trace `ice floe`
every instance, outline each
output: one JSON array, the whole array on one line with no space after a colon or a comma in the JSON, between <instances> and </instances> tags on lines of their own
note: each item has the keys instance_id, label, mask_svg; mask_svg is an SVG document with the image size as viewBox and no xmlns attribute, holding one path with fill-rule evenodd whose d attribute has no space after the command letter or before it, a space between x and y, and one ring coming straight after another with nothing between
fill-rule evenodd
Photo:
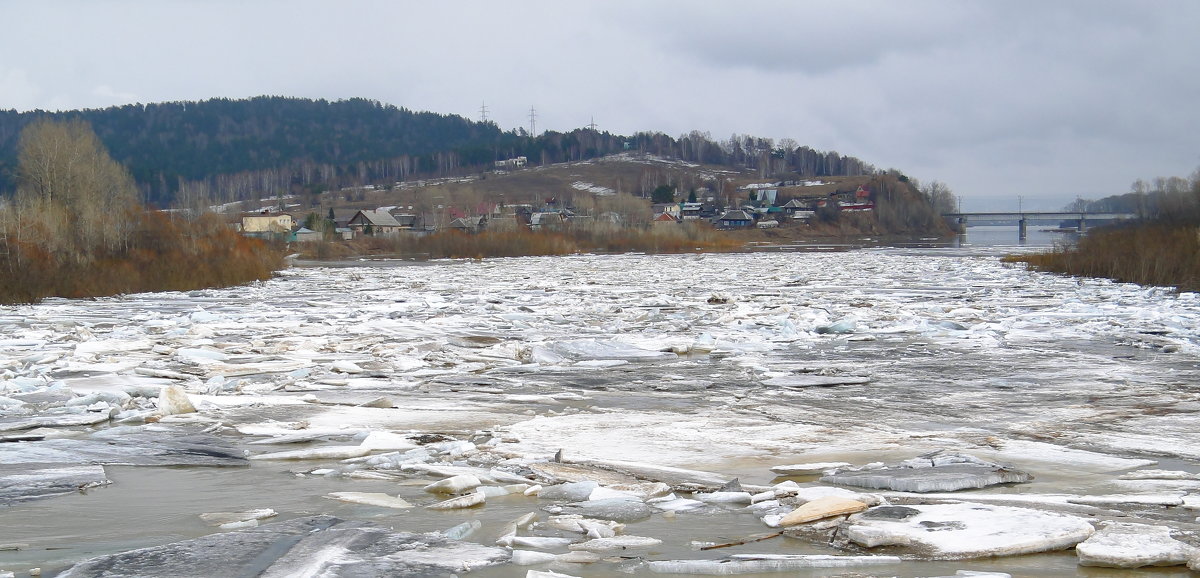
<instances>
[{"instance_id":1,"label":"ice floe","mask_svg":"<svg viewBox=\"0 0 1200 578\"><path fill-rule=\"evenodd\" d=\"M1170 528L1166 526L1113 522L1107 524L1085 541L1075 546L1080 565L1122 568L1135 568L1147 566L1167 566L1184 565L1200 553L1200 549L1172 537Z\"/></svg>"},{"instance_id":2,"label":"ice floe","mask_svg":"<svg viewBox=\"0 0 1200 578\"><path fill-rule=\"evenodd\" d=\"M201 577L218 576L414 575L448 574L507 562L511 555L503 549L454 540L438 533L418 534L397 532L370 523L347 521L329 516L316 516L263 525L254 528L215 534L165 545L94 558L77 564L58 575L65 578L75 578L105 575Z\"/></svg>"},{"instance_id":3,"label":"ice floe","mask_svg":"<svg viewBox=\"0 0 1200 578\"><path fill-rule=\"evenodd\" d=\"M864 547L898 546L918 557L934 559L959 559L1026 554L1070 548L1090 537L1096 531L1087 519L1042 512L1031 509L963 502L954 504L947 504L877 507L852 516L843 525L840 534L844 539Z\"/></svg>"}]
</instances>

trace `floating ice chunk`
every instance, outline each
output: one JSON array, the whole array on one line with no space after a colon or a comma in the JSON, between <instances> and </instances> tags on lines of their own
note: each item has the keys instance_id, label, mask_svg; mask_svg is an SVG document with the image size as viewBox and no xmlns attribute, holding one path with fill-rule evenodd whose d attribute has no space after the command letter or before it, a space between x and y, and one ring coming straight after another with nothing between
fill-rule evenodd
<instances>
[{"instance_id":1,"label":"floating ice chunk","mask_svg":"<svg viewBox=\"0 0 1200 578\"><path fill-rule=\"evenodd\" d=\"M220 316L209 312L199 307L196 311L192 312L188 317L191 322L196 323L212 323L221 320Z\"/></svg>"},{"instance_id":2,"label":"floating ice chunk","mask_svg":"<svg viewBox=\"0 0 1200 578\"><path fill-rule=\"evenodd\" d=\"M475 475L465 474L444 479L427 485L423 488L425 491L437 493L459 494L467 490L472 490L483 484Z\"/></svg>"},{"instance_id":3,"label":"floating ice chunk","mask_svg":"<svg viewBox=\"0 0 1200 578\"><path fill-rule=\"evenodd\" d=\"M469 508L481 505L486 502L486 495L481 492L474 492L426 506L430 509L440 510L461 509Z\"/></svg>"},{"instance_id":4,"label":"floating ice chunk","mask_svg":"<svg viewBox=\"0 0 1200 578\"><path fill-rule=\"evenodd\" d=\"M516 535L518 530L531 524L538 519L537 513L531 512L510 521L502 528L498 538L495 544L506 546L511 545L511 541Z\"/></svg>"},{"instance_id":5,"label":"floating ice chunk","mask_svg":"<svg viewBox=\"0 0 1200 578\"><path fill-rule=\"evenodd\" d=\"M641 501L619 498L587 501L563 505L563 509L591 518L599 518L623 523L632 522L650 517L655 510Z\"/></svg>"},{"instance_id":6,"label":"floating ice chunk","mask_svg":"<svg viewBox=\"0 0 1200 578\"><path fill-rule=\"evenodd\" d=\"M362 367L353 362L344 360L333 361L330 367L331 370L337 373L356 374L364 373L365 371Z\"/></svg>"},{"instance_id":7,"label":"floating ice chunk","mask_svg":"<svg viewBox=\"0 0 1200 578\"><path fill-rule=\"evenodd\" d=\"M202 365L211 363L228 361L229 356L223 352L218 350L205 348L180 348L175 351L174 355L177 360L184 363L198 364Z\"/></svg>"},{"instance_id":8,"label":"floating ice chunk","mask_svg":"<svg viewBox=\"0 0 1200 578\"><path fill-rule=\"evenodd\" d=\"M455 526L441 532L444 535L452 539L461 540L465 539L480 529L483 526L479 520L472 520Z\"/></svg>"},{"instance_id":9,"label":"floating ice chunk","mask_svg":"<svg viewBox=\"0 0 1200 578\"><path fill-rule=\"evenodd\" d=\"M89 406L98 402L102 402L114 407L123 407L130 403L132 397L128 394L122 391L97 391L68 400L64 405L68 407L75 406ZM3 398L0 398L0 408L4 405Z\"/></svg>"},{"instance_id":10,"label":"floating ice chunk","mask_svg":"<svg viewBox=\"0 0 1200 578\"><path fill-rule=\"evenodd\" d=\"M484 484L500 483L527 483L528 479L513 473L494 468L488 469L465 466L458 466L439 464L411 463L404 463L401 469L420 471L439 476L448 477L465 474L475 475ZM426 448L422 447L408 453L425 452Z\"/></svg>"},{"instance_id":11,"label":"floating ice chunk","mask_svg":"<svg viewBox=\"0 0 1200 578\"><path fill-rule=\"evenodd\" d=\"M573 575L565 574L553 571L544 571L528 570L524 578L580 578Z\"/></svg>"},{"instance_id":12,"label":"floating ice chunk","mask_svg":"<svg viewBox=\"0 0 1200 578\"><path fill-rule=\"evenodd\" d=\"M1129 523L1110 522L1089 538L1075 547L1080 566L1094 566L1124 568L1134 568L1148 566L1171 566L1185 564L1200 552L1198 548L1172 538L1170 527Z\"/></svg>"},{"instance_id":13,"label":"floating ice chunk","mask_svg":"<svg viewBox=\"0 0 1200 578\"><path fill-rule=\"evenodd\" d=\"M674 353L649 350L612 340L577 339L579 340L567 340L534 347L532 355L537 359L547 359L543 363L558 358L562 360L580 361L589 360L642 360L669 359L678 357Z\"/></svg>"},{"instance_id":14,"label":"floating ice chunk","mask_svg":"<svg viewBox=\"0 0 1200 578\"><path fill-rule=\"evenodd\" d=\"M556 554L545 552L539 552L527 550L513 550L512 554L511 563L518 566L526 566L554 562L557 558Z\"/></svg>"},{"instance_id":15,"label":"floating ice chunk","mask_svg":"<svg viewBox=\"0 0 1200 578\"><path fill-rule=\"evenodd\" d=\"M237 512L225 512L203 513L198 516L205 522L211 525L222 525L234 522L240 522L250 520L260 520L276 516L277 512L273 509L266 508Z\"/></svg>"},{"instance_id":16,"label":"floating ice chunk","mask_svg":"<svg viewBox=\"0 0 1200 578\"><path fill-rule=\"evenodd\" d=\"M147 351L153 349L154 343L149 340L91 340L76 344L74 355L78 358L90 358L102 354L126 353L140 351Z\"/></svg>"},{"instance_id":17,"label":"floating ice chunk","mask_svg":"<svg viewBox=\"0 0 1200 578\"><path fill-rule=\"evenodd\" d=\"M360 446L326 446L315 448L268 453L251 456L250 460L309 460L342 459L360 457L369 454L371 450Z\"/></svg>"},{"instance_id":18,"label":"floating ice chunk","mask_svg":"<svg viewBox=\"0 0 1200 578\"><path fill-rule=\"evenodd\" d=\"M0 418L0 432L25 430L43 427L68 427L93 425L111 420L111 412L87 412L81 413L49 414L30 417L6 418Z\"/></svg>"},{"instance_id":19,"label":"floating ice chunk","mask_svg":"<svg viewBox=\"0 0 1200 578\"><path fill-rule=\"evenodd\" d=\"M169 385L161 388L158 398L157 404L159 411L162 415L173 415L191 413L196 412L196 409L190 400L183 388L177 385Z\"/></svg>"},{"instance_id":20,"label":"floating ice chunk","mask_svg":"<svg viewBox=\"0 0 1200 578\"><path fill-rule=\"evenodd\" d=\"M398 532L367 522L348 522L329 516L318 516L278 522L240 531L215 534L175 543L94 558L79 563L59 575L66 578L106 575L123 576L318 576L351 575L394 576L455 574L508 562L510 555L506 550L451 539L439 533L418 534Z\"/></svg>"},{"instance_id":21,"label":"floating ice chunk","mask_svg":"<svg viewBox=\"0 0 1200 578\"><path fill-rule=\"evenodd\" d=\"M819 325L813 330L819 334L851 334L857 332L857 320L850 318L845 318L828 325Z\"/></svg>"},{"instance_id":22,"label":"floating ice chunk","mask_svg":"<svg viewBox=\"0 0 1200 578\"><path fill-rule=\"evenodd\" d=\"M1140 470L1124 473L1118 477L1122 480L1200 480L1200 474L1183 471L1151 469Z\"/></svg>"},{"instance_id":23,"label":"floating ice chunk","mask_svg":"<svg viewBox=\"0 0 1200 578\"><path fill-rule=\"evenodd\" d=\"M806 463L774 466L769 469L776 474L791 476L810 475L820 474L829 470L851 466L849 462L814 462L810 463Z\"/></svg>"},{"instance_id":24,"label":"floating ice chunk","mask_svg":"<svg viewBox=\"0 0 1200 578\"><path fill-rule=\"evenodd\" d=\"M634 500L641 500L640 497L630 493L601 486L596 488L588 495L587 500L619 499Z\"/></svg>"},{"instance_id":25,"label":"floating ice chunk","mask_svg":"<svg viewBox=\"0 0 1200 578\"><path fill-rule=\"evenodd\" d=\"M539 499L562 500L574 502L581 502L589 499L592 492L599 488L599 484L594 481L583 481L579 482L571 482L542 488L538 493Z\"/></svg>"},{"instance_id":26,"label":"floating ice chunk","mask_svg":"<svg viewBox=\"0 0 1200 578\"><path fill-rule=\"evenodd\" d=\"M27 465L0 465L0 505L78 492L82 489L105 485L111 483L106 477L103 466L87 465L52 467L31 467Z\"/></svg>"},{"instance_id":27,"label":"floating ice chunk","mask_svg":"<svg viewBox=\"0 0 1200 578\"><path fill-rule=\"evenodd\" d=\"M401 498L383 493L355 492L334 492L324 496L330 499L347 502L375 506L402 509L412 508L412 504Z\"/></svg>"},{"instance_id":28,"label":"floating ice chunk","mask_svg":"<svg viewBox=\"0 0 1200 578\"><path fill-rule=\"evenodd\" d=\"M963 489L978 488L1007 483L1023 483L1031 480L1032 476L1028 473L998 464L991 464L969 456L941 455L932 459L911 460L900 465L847 471L839 471L820 477L821 482L870 488L922 493L955 491Z\"/></svg>"},{"instance_id":29,"label":"floating ice chunk","mask_svg":"<svg viewBox=\"0 0 1200 578\"><path fill-rule=\"evenodd\" d=\"M541 549L551 549L562 548L575 541L569 538L529 536L528 537L514 536L510 542L510 547L523 547Z\"/></svg>"},{"instance_id":30,"label":"floating ice chunk","mask_svg":"<svg viewBox=\"0 0 1200 578\"><path fill-rule=\"evenodd\" d=\"M489 498L515 494L522 494L531 487L527 484L510 484L502 486L480 486L475 490L483 493Z\"/></svg>"},{"instance_id":31,"label":"floating ice chunk","mask_svg":"<svg viewBox=\"0 0 1200 578\"><path fill-rule=\"evenodd\" d=\"M932 559L959 559L990 556L1006 556L1066 549L1090 537L1095 531L1092 525L1084 519L1029 509L973 503L876 507L852 516L842 526L840 534L850 541L868 548L889 545L912 547L914 555Z\"/></svg>"},{"instance_id":32,"label":"floating ice chunk","mask_svg":"<svg viewBox=\"0 0 1200 578\"><path fill-rule=\"evenodd\" d=\"M669 499L655 500L647 502L654 507L661 510L674 512L690 510L703 507L707 504L698 500L683 498L673 498Z\"/></svg>"},{"instance_id":33,"label":"floating ice chunk","mask_svg":"<svg viewBox=\"0 0 1200 578\"><path fill-rule=\"evenodd\" d=\"M662 540L656 538L626 535L607 538L597 538L581 543L569 545L569 549L593 552L609 552L633 549L648 549L662 544Z\"/></svg>"},{"instance_id":34,"label":"floating ice chunk","mask_svg":"<svg viewBox=\"0 0 1200 578\"><path fill-rule=\"evenodd\" d=\"M1127 505L1145 505L1178 506L1183 505L1186 492L1180 491L1178 492L1169 492L1142 494L1116 494L1078 496L1066 500L1070 503L1097 506L1129 504Z\"/></svg>"},{"instance_id":35,"label":"floating ice chunk","mask_svg":"<svg viewBox=\"0 0 1200 578\"><path fill-rule=\"evenodd\" d=\"M672 560L647 562L648 569L655 573L702 574L715 575L730 575L810 569L817 568L848 568L872 565L899 564L903 559L893 556L848 556L814 555L773 556L765 555L742 555L719 560Z\"/></svg>"},{"instance_id":36,"label":"floating ice chunk","mask_svg":"<svg viewBox=\"0 0 1200 578\"><path fill-rule=\"evenodd\" d=\"M587 535L592 538L612 537L624 529L625 525L609 520L603 520L587 518L580 515L559 515L548 518L546 525L553 528Z\"/></svg>"},{"instance_id":37,"label":"floating ice chunk","mask_svg":"<svg viewBox=\"0 0 1200 578\"><path fill-rule=\"evenodd\" d=\"M617 484L608 486L609 489L618 491L633 495L644 500L665 496L671 493L671 486L660 482L641 482L630 484Z\"/></svg>"},{"instance_id":38,"label":"floating ice chunk","mask_svg":"<svg viewBox=\"0 0 1200 578\"><path fill-rule=\"evenodd\" d=\"M1073 468L1101 472L1116 471L1148 466L1156 464L1155 460L1125 458L1096 452L1065 447L1048 443L1023 440L997 439L992 442L999 447L995 454L997 459L1010 460L1019 460L1023 463L1033 461L1051 464L1057 467L1069 466Z\"/></svg>"},{"instance_id":39,"label":"floating ice chunk","mask_svg":"<svg viewBox=\"0 0 1200 578\"><path fill-rule=\"evenodd\" d=\"M717 504L750 504L752 501L752 496L749 492L739 491L736 492L722 491L707 493L698 493L693 496L696 499L706 503Z\"/></svg>"}]
</instances>

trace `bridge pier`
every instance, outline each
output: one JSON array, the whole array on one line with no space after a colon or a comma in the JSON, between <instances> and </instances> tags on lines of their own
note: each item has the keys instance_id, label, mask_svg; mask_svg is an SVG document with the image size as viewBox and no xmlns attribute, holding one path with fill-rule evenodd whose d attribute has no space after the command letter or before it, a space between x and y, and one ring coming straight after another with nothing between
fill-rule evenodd
<instances>
[{"instance_id":1,"label":"bridge pier","mask_svg":"<svg viewBox=\"0 0 1200 578\"><path fill-rule=\"evenodd\" d=\"M1087 227L1085 218L1081 217L1078 222L1078 230L1081 235L1086 233Z\"/></svg>"},{"instance_id":2,"label":"bridge pier","mask_svg":"<svg viewBox=\"0 0 1200 578\"><path fill-rule=\"evenodd\" d=\"M1018 229L1019 241L1023 242L1027 240L1027 219L1023 216L1018 223Z\"/></svg>"},{"instance_id":3,"label":"bridge pier","mask_svg":"<svg viewBox=\"0 0 1200 578\"><path fill-rule=\"evenodd\" d=\"M959 217L957 220L957 230L958 234L963 235L967 233L967 217Z\"/></svg>"}]
</instances>

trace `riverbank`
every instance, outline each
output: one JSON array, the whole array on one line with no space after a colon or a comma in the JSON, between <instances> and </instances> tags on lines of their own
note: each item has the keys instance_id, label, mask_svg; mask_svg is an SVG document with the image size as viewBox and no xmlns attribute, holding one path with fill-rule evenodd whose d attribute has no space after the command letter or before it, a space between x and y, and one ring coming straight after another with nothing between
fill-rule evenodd
<instances>
[{"instance_id":1,"label":"riverbank","mask_svg":"<svg viewBox=\"0 0 1200 578\"><path fill-rule=\"evenodd\" d=\"M1025 263L1035 270L1084 277L1097 277L1138 284L1174 288L1179 291L1200 291L1200 231L1194 226L1151 222L1116 225L1092 230L1072 245L1057 247L1047 252L1012 256L1006 261Z\"/></svg>"}]
</instances>

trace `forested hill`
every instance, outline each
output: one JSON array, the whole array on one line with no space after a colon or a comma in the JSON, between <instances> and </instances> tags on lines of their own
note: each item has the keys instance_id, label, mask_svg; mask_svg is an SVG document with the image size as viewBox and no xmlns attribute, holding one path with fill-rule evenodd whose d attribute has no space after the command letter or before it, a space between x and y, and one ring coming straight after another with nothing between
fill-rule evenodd
<instances>
[{"instance_id":1,"label":"forested hill","mask_svg":"<svg viewBox=\"0 0 1200 578\"><path fill-rule=\"evenodd\" d=\"M410 178L452 176L491 168L496 161L525 155L533 165L586 159L630 149L695 162L750 167L765 176L779 175L820 176L861 175L875 170L858 159L803 147L786 139L777 147L773 140L735 135L726 141L715 141L699 131L677 138L649 132L625 136L581 128L567 133L547 132L532 138L521 129L503 132L492 122L474 122L459 116L413 111L365 99L333 101L280 97L259 97L243 100L220 99L126 106L63 112L33 112L0 111L0 193L15 189L15 169L20 131L35 118L80 118L89 122L114 159L128 167L147 201L162 206L173 204L180 195L200 196L217 202L285 192L297 193L353 185L388 184Z\"/></svg>"}]
</instances>

